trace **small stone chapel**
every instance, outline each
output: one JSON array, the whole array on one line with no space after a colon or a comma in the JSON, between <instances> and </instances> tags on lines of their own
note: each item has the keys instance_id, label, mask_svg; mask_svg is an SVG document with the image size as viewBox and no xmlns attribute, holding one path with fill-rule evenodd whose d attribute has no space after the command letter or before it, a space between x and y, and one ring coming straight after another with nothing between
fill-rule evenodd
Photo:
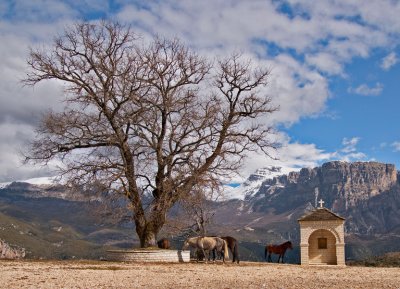
<instances>
[{"instance_id":1,"label":"small stone chapel","mask_svg":"<svg viewBox=\"0 0 400 289\"><path fill-rule=\"evenodd\" d=\"M300 243L301 265L320 265L324 264L331 265L345 265L345 254L344 249L345 245L344 238L344 223L345 219L339 216L323 206L324 201L320 200L319 203L319 207L298 219L300 226Z\"/></svg>"}]
</instances>

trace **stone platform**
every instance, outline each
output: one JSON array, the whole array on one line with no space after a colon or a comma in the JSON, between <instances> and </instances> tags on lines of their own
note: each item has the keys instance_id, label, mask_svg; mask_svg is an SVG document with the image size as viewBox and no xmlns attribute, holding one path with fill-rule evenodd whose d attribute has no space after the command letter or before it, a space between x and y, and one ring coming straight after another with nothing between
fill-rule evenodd
<instances>
[{"instance_id":1,"label":"stone platform","mask_svg":"<svg viewBox=\"0 0 400 289\"><path fill-rule=\"evenodd\" d=\"M139 250L132 249L134 250L107 250L106 261L117 261L140 262L190 262L190 251L172 250L162 250L164 249L155 250L137 249Z\"/></svg>"}]
</instances>

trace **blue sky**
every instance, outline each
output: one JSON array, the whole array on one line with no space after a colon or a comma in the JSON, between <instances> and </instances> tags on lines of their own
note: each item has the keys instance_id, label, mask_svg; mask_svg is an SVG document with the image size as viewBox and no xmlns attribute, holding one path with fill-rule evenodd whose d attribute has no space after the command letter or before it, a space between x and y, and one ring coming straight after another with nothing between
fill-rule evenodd
<instances>
[{"instance_id":1,"label":"blue sky","mask_svg":"<svg viewBox=\"0 0 400 289\"><path fill-rule=\"evenodd\" d=\"M331 96L326 103L327 110L320 117L306 117L300 121L284 130L295 140L302 142L316 143L320 147L328 151L334 151L342 145L344 139L357 138L357 151L365 154L364 160L374 160L399 164L399 158L400 154L396 144L399 138L399 127L400 115L398 109L400 102L399 90L400 86L400 68L397 64L387 70L381 68L382 59L388 54L381 50L373 52L370 58L357 58L345 66L347 77L330 77L329 82L329 88Z\"/></svg>"},{"instance_id":2,"label":"blue sky","mask_svg":"<svg viewBox=\"0 0 400 289\"><path fill-rule=\"evenodd\" d=\"M0 4L0 128L0 182L44 176L53 174L50 167L21 166L21 157L16 153L34 136L34 130L42 113L47 110L61 108L62 86L55 82L44 83L34 88L22 87L20 83L26 72L26 57L30 46L49 46L54 35L62 32L66 26L80 20L97 21L103 18L118 20L123 23L131 24L135 31L147 39L157 34L166 37L178 37L189 46L201 54L211 57L225 55L230 52L239 51L260 65L273 69L269 84L265 91L281 109L265 121L278 129L274 139L282 144L282 148L273 153L279 160L273 161L258 154L251 154L242 171L244 177L258 168L270 165L281 165L285 172L302 167L312 167L331 160L358 161L375 161L393 163L400 168L400 134L398 126L400 118L398 111L400 104L400 1L384 0L332 0L320 1L298 0L251 0L247 1L225 0L169 0L163 1L33 0L2 0Z\"/></svg>"}]
</instances>

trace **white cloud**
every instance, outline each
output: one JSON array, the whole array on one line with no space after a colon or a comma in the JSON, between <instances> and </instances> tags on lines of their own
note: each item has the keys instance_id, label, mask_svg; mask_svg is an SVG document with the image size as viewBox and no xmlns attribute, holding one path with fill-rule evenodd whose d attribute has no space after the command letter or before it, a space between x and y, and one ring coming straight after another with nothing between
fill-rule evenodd
<instances>
[{"instance_id":1,"label":"white cloud","mask_svg":"<svg viewBox=\"0 0 400 289\"><path fill-rule=\"evenodd\" d=\"M375 87L370 87L366 84L362 84L356 88L349 88L348 91L349 93L353 93L366 96L376 96L381 94L383 90L383 85L380 83L376 83Z\"/></svg>"},{"instance_id":2,"label":"white cloud","mask_svg":"<svg viewBox=\"0 0 400 289\"><path fill-rule=\"evenodd\" d=\"M120 19L131 22L150 33L158 32L163 35L179 36L200 49L209 49L233 47L251 48L250 42L258 39L263 47L265 42L272 43L283 49L293 49L301 54L314 54L325 53L329 54L330 62L337 62L332 66L337 67L357 56L367 57L371 48L386 45L392 36L374 24L366 25L361 21L351 21L350 18L363 17L368 14L357 6L368 6L346 1L335 1L315 3L310 4L310 1L292 1L294 16L288 15L280 10L281 1L219 1L205 0L203 1L172 1L154 2L147 5L146 9L130 5L123 8L118 15ZM305 13L308 17L301 17L301 13ZM386 5L386 9L391 9L390 5Z\"/></svg>"},{"instance_id":3,"label":"white cloud","mask_svg":"<svg viewBox=\"0 0 400 289\"><path fill-rule=\"evenodd\" d=\"M258 169L269 166L273 166L282 167L281 171L285 173L292 171L297 171L301 168L306 167L314 167L318 166L322 163L330 160L335 157L336 153L327 152L317 147L317 145L311 143L307 144L292 141L289 136L284 133L278 132L275 136L275 142L279 143L280 147L275 150L270 150L270 154L272 158L266 156L260 153L250 153L245 165L240 173L241 178L235 180L238 182L242 182L252 173Z\"/></svg>"},{"instance_id":4,"label":"white cloud","mask_svg":"<svg viewBox=\"0 0 400 289\"><path fill-rule=\"evenodd\" d=\"M360 137L344 138L342 142L343 147L331 152L318 148L316 144L308 143L292 142L289 136L283 133L278 133L276 136L276 141L281 144L281 147L276 150L271 152L273 158L269 158L263 155L254 153L249 155L249 159L241 173L242 178L235 181L239 182L244 181L249 175L258 169L269 166L276 166L281 167L283 172L297 171L301 168L308 167L312 168L320 165L325 162L336 160L339 160L349 162L366 160L367 156L365 153L358 151L357 146L360 140ZM400 149L400 141L399 143L399 151Z\"/></svg>"},{"instance_id":5,"label":"white cloud","mask_svg":"<svg viewBox=\"0 0 400 289\"><path fill-rule=\"evenodd\" d=\"M31 126L26 124L2 123L0 126L1 135L0 148L0 178L1 182L6 181L11 181L21 179L37 177L50 174L49 167L41 167L30 165L22 165L22 156L18 153L23 150L23 145L27 143L34 135L33 131Z\"/></svg>"},{"instance_id":6,"label":"white cloud","mask_svg":"<svg viewBox=\"0 0 400 289\"><path fill-rule=\"evenodd\" d=\"M384 70L388 70L396 64L399 60L395 52L391 52L391 53L387 55L387 56L383 58L381 64L381 68Z\"/></svg>"},{"instance_id":7,"label":"white cloud","mask_svg":"<svg viewBox=\"0 0 400 289\"><path fill-rule=\"evenodd\" d=\"M297 8L307 12L314 17L318 16L319 17L329 19L339 16L337 20L345 20L349 21L352 17L358 16L362 23L366 26L374 27L386 33L397 33L400 29L400 24L398 20L398 16L400 12L400 4L398 1L386 0L371 0L367 2L363 0L345 0L323 1L293 0L289 0L288 2L293 5L297 5Z\"/></svg>"},{"instance_id":8,"label":"white cloud","mask_svg":"<svg viewBox=\"0 0 400 289\"><path fill-rule=\"evenodd\" d=\"M0 59L0 129L1 133L0 144L0 181L9 180L9 181L41 176L50 174L49 168L30 165L22 165L22 158L18 153L28 141L34 137L34 130L43 112L49 109L58 109L64 105L60 102L63 92L60 83L53 81L42 83L32 88L23 86L21 81L25 76L27 69L26 60L28 55L29 47L40 43L44 46L51 41L58 31L62 30L66 24L71 23L67 18L76 13L68 13L66 5L49 2L53 1L35 2L43 9L36 15L26 16L30 13L35 14L36 10L30 6L30 2L24 7L25 1L16 1L14 8L13 21L7 22L3 18L0 22L1 31L0 36L0 55L3 55ZM50 18L50 13L60 16L60 19ZM59 21L43 23L44 21Z\"/></svg>"},{"instance_id":9,"label":"white cloud","mask_svg":"<svg viewBox=\"0 0 400 289\"><path fill-rule=\"evenodd\" d=\"M393 142L391 145L394 149L394 151L399 152L400 152L400 141L395 141L397 142Z\"/></svg>"},{"instance_id":10,"label":"white cloud","mask_svg":"<svg viewBox=\"0 0 400 289\"><path fill-rule=\"evenodd\" d=\"M342 64L336 60L334 56L335 55L324 52L324 53L315 54L311 55L306 55L306 60L310 65L314 66L321 71L333 75L337 74L338 75L342 74L343 73L343 69Z\"/></svg>"},{"instance_id":11,"label":"white cloud","mask_svg":"<svg viewBox=\"0 0 400 289\"><path fill-rule=\"evenodd\" d=\"M348 139L349 138L344 138L342 141L342 145L344 146L341 150L342 152L347 153L354 152L356 151L356 147L360 139L359 137L355 137Z\"/></svg>"},{"instance_id":12,"label":"white cloud","mask_svg":"<svg viewBox=\"0 0 400 289\"><path fill-rule=\"evenodd\" d=\"M326 102L329 96L327 79L317 72L310 69L289 55L285 54L281 54L274 59L268 62L272 69L272 73L266 91L271 96L274 103L279 106L279 111L270 116L274 124L282 123L286 125L290 125L297 122L302 117L316 115L324 111ZM258 63L263 64L263 61L258 61Z\"/></svg>"},{"instance_id":13,"label":"white cloud","mask_svg":"<svg viewBox=\"0 0 400 289\"><path fill-rule=\"evenodd\" d=\"M333 154L320 149L314 144L304 144L296 142L294 143L289 143L285 145L280 149L279 154L281 157L281 163L287 166L300 168L305 167L314 167L318 165L322 162L327 161L332 158Z\"/></svg>"},{"instance_id":14,"label":"white cloud","mask_svg":"<svg viewBox=\"0 0 400 289\"><path fill-rule=\"evenodd\" d=\"M357 137L353 137L351 138L343 138L342 142L343 148L333 154L334 158L344 161L350 162L352 161L356 161L363 160L367 158L366 154L358 151L357 146L361 138Z\"/></svg>"},{"instance_id":15,"label":"white cloud","mask_svg":"<svg viewBox=\"0 0 400 289\"><path fill-rule=\"evenodd\" d=\"M339 159L343 161L349 162L365 160L367 156L363 153L362 152L358 152L356 153L351 153L344 155L340 156Z\"/></svg>"},{"instance_id":16,"label":"white cloud","mask_svg":"<svg viewBox=\"0 0 400 289\"><path fill-rule=\"evenodd\" d=\"M73 11L65 1L55 0L39 0L31 1L17 0L15 1L7 1L9 2L6 12L7 10L8 17L12 17L14 21L16 20L28 23L43 23L58 22L62 19L78 17L78 11Z\"/></svg>"}]
</instances>

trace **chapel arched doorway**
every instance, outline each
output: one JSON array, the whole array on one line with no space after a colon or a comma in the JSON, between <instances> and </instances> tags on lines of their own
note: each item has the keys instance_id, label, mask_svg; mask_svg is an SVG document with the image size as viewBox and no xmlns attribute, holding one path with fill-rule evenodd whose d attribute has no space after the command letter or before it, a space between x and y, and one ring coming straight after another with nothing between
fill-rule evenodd
<instances>
[{"instance_id":1,"label":"chapel arched doorway","mask_svg":"<svg viewBox=\"0 0 400 289\"><path fill-rule=\"evenodd\" d=\"M336 265L337 261L336 244L337 242L334 234L327 230L323 229L318 229L311 234L308 241L309 245L308 247L309 263L312 264L323 264Z\"/></svg>"}]
</instances>

